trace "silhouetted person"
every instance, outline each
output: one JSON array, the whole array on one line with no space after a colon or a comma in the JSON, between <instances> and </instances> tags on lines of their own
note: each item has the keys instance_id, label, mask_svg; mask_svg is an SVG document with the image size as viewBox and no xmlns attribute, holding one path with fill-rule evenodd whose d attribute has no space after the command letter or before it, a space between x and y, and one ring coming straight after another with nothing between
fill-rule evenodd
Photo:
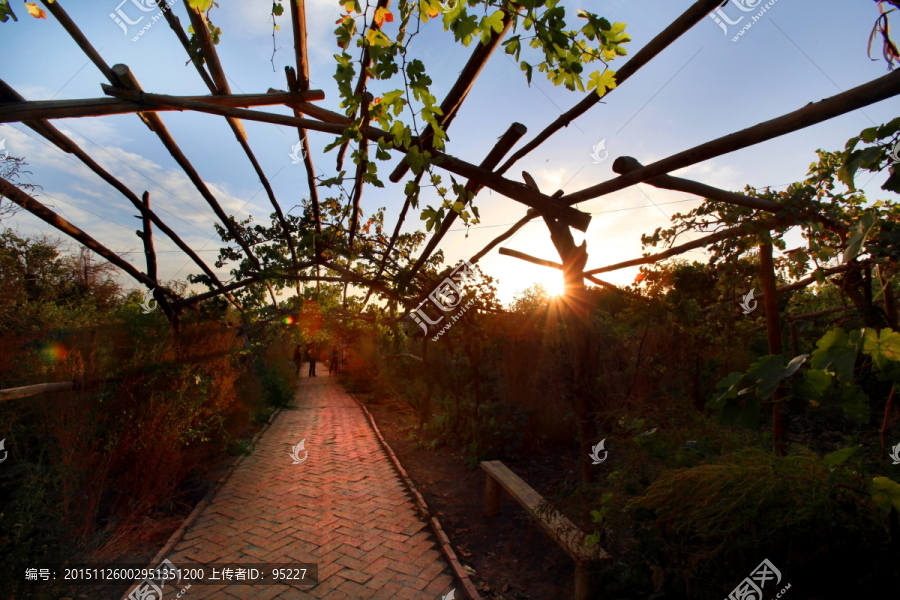
<instances>
[{"instance_id":1,"label":"silhouetted person","mask_svg":"<svg viewBox=\"0 0 900 600\"><path fill-rule=\"evenodd\" d=\"M311 377L316 376L316 355L315 348L311 345L308 349L307 354L309 362L309 372L308 376Z\"/></svg>"},{"instance_id":2,"label":"silhouetted person","mask_svg":"<svg viewBox=\"0 0 900 600\"><path fill-rule=\"evenodd\" d=\"M330 358L330 362L329 375L333 374L338 368L338 353L337 348L333 346L331 350Z\"/></svg>"},{"instance_id":3,"label":"silhouetted person","mask_svg":"<svg viewBox=\"0 0 900 600\"><path fill-rule=\"evenodd\" d=\"M296 364L297 374L299 376L303 360L303 354L302 347L299 343L295 348L293 355L293 362Z\"/></svg>"}]
</instances>

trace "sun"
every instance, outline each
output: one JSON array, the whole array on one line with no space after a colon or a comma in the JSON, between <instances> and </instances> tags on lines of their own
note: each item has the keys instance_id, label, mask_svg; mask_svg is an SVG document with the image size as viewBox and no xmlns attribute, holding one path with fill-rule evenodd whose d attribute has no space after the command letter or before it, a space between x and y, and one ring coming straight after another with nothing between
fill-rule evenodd
<instances>
[{"instance_id":1,"label":"sun","mask_svg":"<svg viewBox=\"0 0 900 600\"><path fill-rule=\"evenodd\" d=\"M557 271L558 272L549 272L543 277L539 279L536 283L540 283L551 297L556 297L564 295L565 291L564 280L562 273Z\"/></svg>"}]
</instances>

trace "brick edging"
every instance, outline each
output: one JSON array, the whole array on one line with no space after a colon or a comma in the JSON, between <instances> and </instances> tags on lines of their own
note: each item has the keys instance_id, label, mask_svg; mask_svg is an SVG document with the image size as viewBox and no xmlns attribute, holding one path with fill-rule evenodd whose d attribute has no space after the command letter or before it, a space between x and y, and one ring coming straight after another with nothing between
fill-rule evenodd
<instances>
[{"instance_id":1,"label":"brick edging","mask_svg":"<svg viewBox=\"0 0 900 600\"><path fill-rule=\"evenodd\" d=\"M452 547L449 539L436 517L432 517L424 499L418 491L397 457L382 435L373 417L364 404L356 398L354 394L347 392L350 397L354 399L366 415L376 435L396 470L413 496L423 519L428 522L433 532L440 543L441 551L451 567L470 600L482 600L470 578L463 568Z\"/></svg>"},{"instance_id":2,"label":"brick edging","mask_svg":"<svg viewBox=\"0 0 900 600\"><path fill-rule=\"evenodd\" d=\"M218 480L215 486L195 507L152 560L147 568L151 569L160 564L182 538L192 524L199 516L203 509L210 504L221 489L236 469L248 455L242 455L234 462ZM267 430L281 412L283 408L277 408L258 432L253 437L250 444L251 448L256 444L258 440ZM144 580L136 580L122 596L119 600L128 600L128 595Z\"/></svg>"}]
</instances>

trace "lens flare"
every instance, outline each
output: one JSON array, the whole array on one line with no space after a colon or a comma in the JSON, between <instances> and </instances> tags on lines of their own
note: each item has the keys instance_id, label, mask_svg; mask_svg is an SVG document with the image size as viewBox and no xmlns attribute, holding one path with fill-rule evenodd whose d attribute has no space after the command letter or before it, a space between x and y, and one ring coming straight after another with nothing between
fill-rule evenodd
<instances>
[{"instance_id":1,"label":"lens flare","mask_svg":"<svg viewBox=\"0 0 900 600\"><path fill-rule=\"evenodd\" d=\"M293 317L288 316L282 319L283 324L290 325L294 323L295 322Z\"/></svg>"},{"instance_id":2,"label":"lens flare","mask_svg":"<svg viewBox=\"0 0 900 600\"><path fill-rule=\"evenodd\" d=\"M40 350L40 354L45 363L54 364L65 361L69 353L69 349L63 344L59 342L51 342L44 345Z\"/></svg>"}]
</instances>

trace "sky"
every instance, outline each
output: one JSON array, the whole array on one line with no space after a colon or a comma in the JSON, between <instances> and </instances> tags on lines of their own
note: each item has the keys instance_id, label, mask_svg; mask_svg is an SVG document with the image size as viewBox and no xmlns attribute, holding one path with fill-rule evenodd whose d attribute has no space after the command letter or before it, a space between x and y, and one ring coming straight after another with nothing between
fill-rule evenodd
<instances>
[{"instance_id":1,"label":"sky","mask_svg":"<svg viewBox=\"0 0 900 600\"><path fill-rule=\"evenodd\" d=\"M568 194L613 178L612 163L618 156L631 156L646 164L779 116L887 74L887 63L867 57L868 37L879 11L871 0L778 0L735 42L731 39L750 17L724 31L710 18L705 18L591 110L520 161L505 176L521 182L523 170L531 174L545 194L561 189ZM212 267L218 251L213 212L156 137L134 114L52 121L138 196L148 190L155 210ZM143 271L145 266L135 210L125 198L76 160L20 124L0 125L0 138L11 155L25 157L30 172L21 181L42 185L36 197ZM58 0L109 65L128 64L145 91L176 95L203 95L209 93L168 24L161 18L132 41L157 11L142 12L136 5L153 0ZM477 165L513 121L529 128L519 147L585 96L556 87L536 71L530 87L520 69L501 49L493 54L448 131L447 153ZM741 191L747 185L780 189L805 177L818 149L836 151L861 130L897 118L900 100L894 98L779 138L672 173L728 190ZM15 0L11 1L20 21L0 24L0 50L6 58L0 77L28 100L100 98L105 79L51 15L36 20ZM250 164L223 117L193 113L159 113L180 147L228 213L266 223L272 208ZM294 65L293 42L287 10L273 39L269 2L220 0L210 19L223 31L217 51L234 93L261 93L271 88L286 89L284 65ZM641 256L641 235L669 225L671 216L698 206L698 198L641 184L578 205L594 217L586 234L576 232L576 241L587 240L589 269ZM250 144L286 213L308 196L304 165L291 163L290 150L297 141L296 129L244 120ZM563 0L571 25L579 8L628 25L630 57L690 6L691 0ZM475 198L483 222L467 231L460 223L441 242L447 263L455 263L471 256L525 214L526 206L486 189ZM332 30L342 11L336 0L307 0L311 87L326 92L322 107L339 111L333 56L338 50ZM448 93L472 51L457 44L438 18L423 25L410 50L425 63L438 102ZM536 282L555 292L562 287L562 273L493 252L481 260L480 267L498 281L498 294L503 303ZM366 188L361 206L365 215L386 208L386 230L391 231L404 201L403 182L393 185L386 179L401 155L395 152L392 160L378 164L385 189ZM559 261L542 220L535 220L501 245L549 260ZM199 270L165 235L155 235L161 280L181 279ZM313 158L320 175L334 176L336 152L322 153L335 136L310 131ZM2 223L26 237L59 233L22 210ZM864 173L856 180L872 201L895 195L879 189L887 176ZM638 270L634 267L603 275L610 282L630 285ZM118 8L137 24L124 31L110 16ZM424 221L411 211L403 231L424 230ZM590 153L602 140L609 157L596 164ZM732 1L723 10L733 21L745 15ZM370 89L376 95L400 86L373 81ZM183 25L189 23L183 0L173 6ZM420 205L438 205L437 196L425 191ZM692 251L683 258L704 261L703 251ZM289 114L284 107L262 107L266 111ZM610 63L617 71L628 57ZM226 281L228 265L217 272ZM127 288L137 284L123 276Z\"/></svg>"}]
</instances>

